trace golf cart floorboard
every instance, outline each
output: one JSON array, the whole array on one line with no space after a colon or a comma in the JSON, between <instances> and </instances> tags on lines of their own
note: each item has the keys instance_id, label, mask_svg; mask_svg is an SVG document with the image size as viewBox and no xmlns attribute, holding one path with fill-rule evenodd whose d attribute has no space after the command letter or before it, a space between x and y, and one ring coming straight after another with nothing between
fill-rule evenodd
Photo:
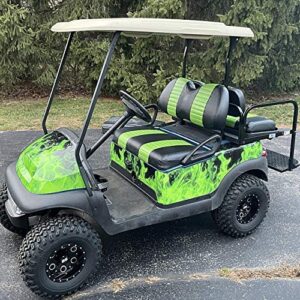
<instances>
[{"instance_id":1,"label":"golf cart floorboard","mask_svg":"<svg viewBox=\"0 0 300 300\"><path fill-rule=\"evenodd\" d=\"M104 169L96 170L95 173L100 175L108 180L109 185L107 191L103 193L105 194L110 215L114 220L118 222L122 222L129 219L150 213L156 207L147 196L120 175L114 171L108 168Z\"/></svg>"},{"instance_id":2,"label":"golf cart floorboard","mask_svg":"<svg viewBox=\"0 0 300 300\"><path fill-rule=\"evenodd\" d=\"M267 156L268 164L269 168L273 169L279 172L284 172L289 171L289 157L287 156L271 150L267 149ZM294 167L297 167L299 164L299 162L295 159L294 158L293 163Z\"/></svg>"}]
</instances>

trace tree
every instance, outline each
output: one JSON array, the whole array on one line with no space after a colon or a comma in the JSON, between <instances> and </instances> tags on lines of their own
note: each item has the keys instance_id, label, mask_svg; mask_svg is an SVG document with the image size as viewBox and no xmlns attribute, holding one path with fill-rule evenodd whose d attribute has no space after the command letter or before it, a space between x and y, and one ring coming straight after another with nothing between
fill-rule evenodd
<instances>
[{"instance_id":1,"label":"tree","mask_svg":"<svg viewBox=\"0 0 300 300\"><path fill-rule=\"evenodd\" d=\"M12 85L28 79L29 58L32 53L31 46L34 34L32 30L24 25L29 15L29 11L25 8L9 3L5 0L0 0L0 85L5 85L10 86Z\"/></svg>"},{"instance_id":2,"label":"tree","mask_svg":"<svg viewBox=\"0 0 300 300\"><path fill-rule=\"evenodd\" d=\"M254 39L240 39L233 58L232 84L250 91L254 89L284 91L299 89L300 65L299 59L300 35L300 5L299 0L276 1L272 0L226 0L222 1L202 0L136 0L132 1L98 0L85 1L81 0L20 0L10 1L0 0L0 85L4 87L31 82L40 87L49 87L53 79L65 41L66 36L49 32L51 27L56 22L82 18L124 17L142 17L183 18L200 20L221 21L228 25L245 26L251 27L256 35ZM117 95L119 89L127 89L144 102L154 102L168 80L174 77L180 76L184 41L173 37L153 37L145 39L122 37L118 44L105 86L105 92L110 95ZM111 34L79 33L75 37L66 68L63 85L71 89L92 88L94 85L111 38ZM188 67L188 77L207 82L222 82L224 75L224 63L229 40L222 38L215 38L208 41L193 41Z\"/></svg>"}]
</instances>

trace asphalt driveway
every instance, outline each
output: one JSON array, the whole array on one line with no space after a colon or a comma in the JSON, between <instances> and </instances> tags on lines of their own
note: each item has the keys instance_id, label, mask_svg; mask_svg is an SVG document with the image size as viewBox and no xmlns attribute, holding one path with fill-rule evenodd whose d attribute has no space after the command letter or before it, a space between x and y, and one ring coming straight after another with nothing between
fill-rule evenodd
<instances>
[{"instance_id":1,"label":"asphalt driveway","mask_svg":"<svg viewBox=\"0 0 300 300\"><path fill-rule=\"evenodd\" d=\"M300 299L300 279L249 279L242 282L225 279L218 276L219 270L226 268L276 268L282 265L298 266L300 261L300 168L294 171L282 174L271 171L268 186L272 200L269 213L261 227L252 235L246 238L237 240L224 236L218 232L209 214L194 217L153 226L117 235L105 241L105 257L102 268L85 290L79 292L69 298L78 299L230 299ZM0 232L1 241L0 246L0 299L38 299L26 287L22 281L18 272L17 259L18 248L21 242L20 238L1 227ZM41 133L37 132L0 132L0 179L3 179L4 171L7 165L16 158L22 148ZM108 165L108 143L101 151L94 154L92 165L96 167ZM271 143L274 150L279 147L278 142L282 140L282 153L287 152L288 139L285 137ZM101 132L94 130L89 132L88 143L93 142ZM296 157L300 158L300 139L297 143Z\"/></svg>"}]
</instances>

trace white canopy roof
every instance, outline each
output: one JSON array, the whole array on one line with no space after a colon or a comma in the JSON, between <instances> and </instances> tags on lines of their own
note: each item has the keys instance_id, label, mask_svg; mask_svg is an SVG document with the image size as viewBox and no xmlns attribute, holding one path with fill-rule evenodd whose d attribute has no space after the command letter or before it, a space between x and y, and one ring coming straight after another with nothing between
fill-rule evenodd
<instances>
[{"instance_id":1,"label":"white canopy roof","mask_svg":"<svg viewBox=\"0 0 300 300\"><path fill-rule=\"evenodd\" d=\"M105 19L83 19L66 22L61 22L54 25L51 30L55 32L67 32L90 31L94 31L111 32L120 31L124 34L130 36L149 36L153 34L158 34L162 35L165 34L176 35L186 39L207 39L213 36L224 36L247 37L255 37L251 29L246 27L227 26L223 23L219 22L197 21L192 20L172 19L146 18L107 18Z\"/></svg>"}]
</instances>

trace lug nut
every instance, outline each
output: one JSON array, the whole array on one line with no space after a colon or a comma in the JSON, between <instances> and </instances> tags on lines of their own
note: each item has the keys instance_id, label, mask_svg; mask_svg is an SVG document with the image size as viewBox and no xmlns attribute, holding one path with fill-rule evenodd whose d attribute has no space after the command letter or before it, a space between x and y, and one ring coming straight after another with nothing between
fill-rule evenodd
<instances>
[{"instance_id":1,"label":"lug nut","mask_svg":"<svg viewBox=\"0 0 300 300\"><path fill-rule=\"evenodd\" d=\"M72 253L76 252L77 250L77 246L75 245L71 247L70 250Z\"/></svg>"},{"instance_id":2,"label":"lug nut","mask_svg":"<svg viewBox=\"0 0 300 300\"><path fill-rule=\"evenodd\" d=\"M77 262L77 258L76 257L72 257L70 261L72 263L70 264L75 264Z\"/></svg>"},{"instance_id":3,"label":"lug nut","mask_svg":"<svg viewBox=\"0 0 300 300\"><path fill-rule=\"evenodd\" d=\"M60 269L61 272L64 273L67 271L67 267L64 265L62 265Z\"/></svg>"}]
</instances>

